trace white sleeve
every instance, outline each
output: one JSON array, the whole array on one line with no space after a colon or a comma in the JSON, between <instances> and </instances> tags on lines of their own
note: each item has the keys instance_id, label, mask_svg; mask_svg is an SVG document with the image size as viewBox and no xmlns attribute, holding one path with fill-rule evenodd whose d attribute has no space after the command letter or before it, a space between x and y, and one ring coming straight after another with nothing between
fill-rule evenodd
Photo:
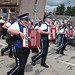
<instances>
[{"instance_id":1,"label":"white sleeve","mask_svg":"<svg viewBox=\"0 0 75 75\"><path fill-rule=\"evenodd\" d=\"M4 22L5 24L5 21L1 19L0 22Z\"/></svg>"},{"instance_id":2,"label":"white sleeve","mask_svg":"<svg viewBox=\"0 0 75 75\"><path fill-rule=\"evenodd\" d=\"M64 30L62 28L59 32L63 33Z\"/></svg>"},{"instance_id":3,"label":"white sleeve","mask_svg":"<svg viewBox=\"0 0 75 75\"><path fill-rule=\"evenodd\" d=\"M11 25L8 29L8 30L13 29L19 31L20 31L19 26L17 23L15 23Z\"/></svg>"},{"instance_id":4,"label":"white sleeve","mask_svg":"<svg viewBox=\"0 0 75 75\"><path fill-rule=\"evenodd\" d=\"M39 28L39 29L44 30L48 29L46 28L48 27L44 24L42 24Z\"/></svg>"},{"instance_id":5,"label":"white sleeve","mask_svg":"<svg viewBox=\"0 0 75 75\"><path fill-rule=\"evenodd\" d=\"M6 23L4 24L9 28L11 25L12 24L8 22Z\"/></svg>"},{"instance_id":6,"label":"white sleeve","mask_svg":"<svg viewBox=\"0 0 75 75\"><path fill-rule=\"evenodd\" d=\"M65 31L69 30L67 29L66 27Z\"/></svg>"},{"instance_id":7,"label":"white sleeve","mask_svg":"<svg viewBox=\"0 0 75 75\"><path fill-rule=\"evenodd\" d=\"M40 26L36 26L35 29L38 29L39 27Z\"/></svg>"}]
</instances>

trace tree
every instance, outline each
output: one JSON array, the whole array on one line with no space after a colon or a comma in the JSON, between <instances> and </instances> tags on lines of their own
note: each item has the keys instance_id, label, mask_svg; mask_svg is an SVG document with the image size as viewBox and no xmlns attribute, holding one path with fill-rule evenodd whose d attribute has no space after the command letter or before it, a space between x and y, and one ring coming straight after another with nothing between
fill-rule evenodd
<instances>
[{"instance_id":1,"label":"tree","mask_svg":"<svg viewBox=\"0 0 75 75\"><path fill-rule=\"evenodd\" d=\"M72 9L72 16L75 16L75 5Z\"/></svg>"},{"instance_id":2,"label":"tree","mask_svg":"<svg viewBox=\"0 0 75 75\"><path fill-rule=\"evenodd\" d=\"M65 15L72 16L73 15L72 11L72 7L70 6L68 6L66 12L65 10Z\"/></svg>"},{"instance_id":3,"label":"tree","mask_svg":"<svg viewBox=\"0 0 75 75\"><path fill-rule=\"evenodd\" d=\"M71 16L75 16L75 6L72 7L70 6L69 5L65 11L65 6L66 5L62 4L56 8L56 15L64 15Z\"/></svg>"},{"instance_id":4,"label":"tree","mask_svg":"<svg viewBox=\"0 0 75 75\"><path fill-rule=\"evenodd\" d=\"M57 7L56 11L56 15L63 15L65 11L65 6L66 5L62 4L61 5Z\"/></svg>"}]
</instances>

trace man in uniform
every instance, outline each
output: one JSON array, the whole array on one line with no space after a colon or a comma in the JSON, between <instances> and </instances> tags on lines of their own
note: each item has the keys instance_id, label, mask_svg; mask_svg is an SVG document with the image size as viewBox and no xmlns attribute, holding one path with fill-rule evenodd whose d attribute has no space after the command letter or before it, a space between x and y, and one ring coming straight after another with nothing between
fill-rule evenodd
<instances>
[{"instance_id":1,"label":"man in uniform","mask_svg":"<svg viewBox=\"0 0 75 75\"><path fill-rule=\"evenodd\" d=\"M6 41L8 44L8 46L4 47L6 48L1 49L1 54L3 57L4 53L5 52L8 50L10 50L9 54L9 58L10 56L12 59L13 55L13 50L12 52L13 46L13 35L11 35L7 34L7 38ZM12 22L9 21L5 23L2 27L3 28L7 30L17 19L16 17L12 16L11 21Z\"/></svg>"},{"instance_id":2,"label":"man in uniform","mask_svg":"<svg viewBox=\"0 0 75 75\"><path fill-rule=\"evenodd\" d=\"M14 51L15 55L16 65L13 69L8 72L7 75L24 75L24 69L29 55L30 51L30 50L31 49L22 47L22 39L26 37L25 36L22 32L23 31L23 27L28 28L29 17L29 13L26 13L18 17L20 20L19 24L18 22L14 23L10 28L9 26L8 32L9 34L13 34L14 36L14 47L15 47Z\"/></svg>"},{"instance_id":3,"label":"man in uniform","mask_svg":"<svg viewBox=\"0 0 75 75\"><path fill-rule=\"evenodd\" d=\"M32 65L35 66L36 59L37 60L41 58L41 66L46 67L44 68L49 68L49 67L46 63L46 59L48 52L49 43L48 36L50 33L47 28L48 26L49 24L50 26L51 17L50 13L48 16L47 14L44 18L44 23L38 28L40 29L38 29L41 34L41 52L37 55L33 57L32 58Z\"/></svg>"},{"instance_id":4,"label":"man in uniform","mask_svg":"<svg viewBox=\"0 0 75 75\"><path fill-rule=\"evenodd\" d=\"M5 21L0 15L0 28L1 28L0 31L1 29L0 34L0 38L1 36L3 40L4 38L4 29L2 27L4 25Z\"/></svg>"},{"instance_id":5,"label":"man in uniform","mask_svg":"<svg viewBox=\"0 0 75 75\"><path fill-rule=\"evenodd\" d=\"M64 54L64 51L66 47L66 43L67 41L65 35L66 33L65 32L66 26L64 24L63 27L59 32L59 33L62 37L62 45L58 48L56 53L58 54L61 53L59 54Z\"/></svg>"}]
</instances>

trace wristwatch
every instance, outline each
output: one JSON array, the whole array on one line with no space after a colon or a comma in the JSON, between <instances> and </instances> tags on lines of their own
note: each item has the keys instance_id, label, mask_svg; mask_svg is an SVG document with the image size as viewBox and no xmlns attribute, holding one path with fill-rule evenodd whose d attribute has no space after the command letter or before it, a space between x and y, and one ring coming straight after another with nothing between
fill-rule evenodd
<instances>
[{"instance_id":1,"label":"wristwatch","mask_svg":"<svg viewBox=\"0 0 75 75\"><path fill-rule=\"evenodd\" d=\"M21 33L23 32L19 32L19 36Z\"/></svg>"}]
</instances>

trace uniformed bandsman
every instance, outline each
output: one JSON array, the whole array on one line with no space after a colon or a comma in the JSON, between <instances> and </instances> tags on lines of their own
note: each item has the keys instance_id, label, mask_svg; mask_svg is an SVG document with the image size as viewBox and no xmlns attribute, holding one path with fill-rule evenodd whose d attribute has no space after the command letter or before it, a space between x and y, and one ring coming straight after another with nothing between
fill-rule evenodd
<instances>
[{"instance_id":1,"label":"uniformed bandsman","mask_svg":"<svg viewBox=\"0 0 75 75\"><path fill-rule=\"evenodd\" d=\"M14 48L15 52L14 50L15 54L16 64L16 66L11 70L6 74L9 75L24 75L24 69L29 55L30 51L30 50L31 49L22 47L22 39L26 37L25 36L22 32L23 28L24 27L28 28L29 16L29 14L27 13L24 14L18 17L20 20L19 24L18 22L17 22L12 25L8 30L9 35L10 34L13 34L14 36L14 44L15 50Z\"/></svg>"},{"instance_id":2,"label":"uniformed bandsman","mask_svg":"<svg viewBox=\"0 0 75 75\"><path fill-rule=\"evenodd\" d=\"M66 43L67 41L65 36L66 32L65 33L66 26L64 24L63 27L60 31L59 33L62 37L62 45L58 48L56 53L58 54L61 53L59 54L64 54L64 51L66 47Z\"/></svg>"},{"instance_id":3,"label":"uniformed bandsman","mask_svg":"<svg viewBox=\"0 0 75 75\"><path fill-rule=\"evenodd\" d=\"M48 34L50 34L50 33L47 28L48 26L49 24L50 26L51 16L52 15L46 15L44 18L44 23L38 28L40 29L38 29L41 34L41 52L37 55L33 57L32 58L32 64L35 66L36 59L37 60L41 58L41 66L46 67L44 68L48 68L50 67L46 64L46 60L48 52L49 42L48 38Z\"/></svg>"},{"instance_id":4,"label":"uniformed bandsman","mask_svg":"<svg viewBox=\"0 0 75 75\"><path fill-rule=\"evenodd\" d=\"M13 50L12 52L13 46L13 35L7 34L7 38L6 41L8 44L5 48L1 49L1 54L3 57L4 53L5 52L7 51L10 50L9 53L9 57L13 58L11 57L13 57ZM9 21L5 23L2 27L7 30L17 19L16 17L12 16L11 21L12 22Z\"/></svg>"}]
</instances>

